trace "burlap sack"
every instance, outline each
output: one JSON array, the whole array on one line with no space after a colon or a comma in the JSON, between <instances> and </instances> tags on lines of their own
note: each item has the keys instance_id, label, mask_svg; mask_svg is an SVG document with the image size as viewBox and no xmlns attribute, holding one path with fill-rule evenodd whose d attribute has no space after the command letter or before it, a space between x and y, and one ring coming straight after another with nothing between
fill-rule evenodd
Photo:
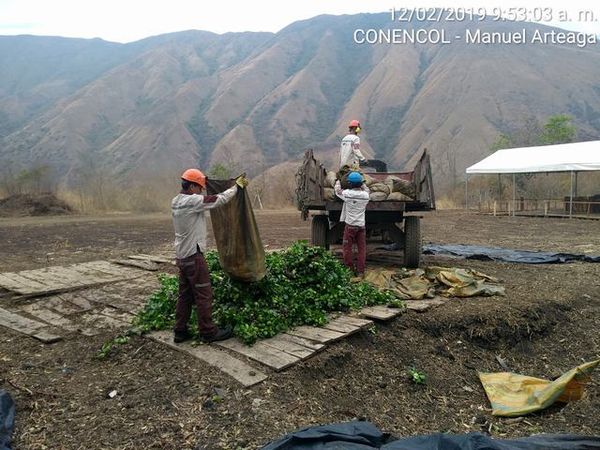
<instances>
[{"instance_id":1,"label":"burlap sack","mask_svg":"<svg viewBox=\"0 0 600 450\"><path fill-rule=\"evenodd\" d=\"M373 183L369 188L371 192L380 192L385 193L386 196L390 194L390 190L389 186L383 183Z\"/></svg>"},{"instance_id":2,"label":"burlap sack","mask_svg":"<svg viewBox=\"0 0 600 450\"><path fill-rule=\"evenodd\" d=\"M367 174L364 174L365 184L368 188L369 187L377 181L372 177Z\"/></svg>"},{"instance_id":3,"label":"burlap sack","mask_svg":"<svg viewBox=\"0 0 600 450\"><path fill-rule=\"evenodd\" d=\"M390 201L412 201L412 199L406 195L400 192L393 192L388 195L387 200Z\"/></svg>"},{"instance_id":4,"label":"burlap sack","mask_svg":"<svg viewBox=\"0 0 600 450\"><path fill-rule=\"evenodd\" d=\"M218 251L221 267L232 278L247 282L253 282L261 280L266 274L265 254L263 245L260 237L249 197L246 189L238 189L237 193L233 199L222 206L210 210L213 231ZM207 179L207 194L212 195L220 193L234 185L235 180L213 180Z\"/></svg>"},{"instance_id":5,"label":"burlap sack","mask_svg":"<svg viewBox=\"0 0 600 450\"><path fill-rule=\"evenodd\" d=\"M327 201L332 201L336 199L334 188L326 187L324 189L324 200Z\"/></svg>"},{"instance_id":6,"label":"burlap sack","mask_svg":"<svg viewBox=\"0 0 600 450\"><path fill-rule=\"evenodd\" d=\"M373 201L385 201L388 195L384 192L374 191L376 192L371 192L369 195L370 200Z\"/></svg>"},{"instance_id":7,"label":"burlap sack","mask_svg":"<svg viewBox=\"0 0 600 450\"><path fill-rule=\"evenodd\" d=\"M324 182L324 187L327 188L332 188L335 186L336 178L337 180L336 173L333 171L328 171Z\"/></svg>"},{"instance_id":8,"label":"burlap sack","mask_svg":"<svg viewBox=\"0 0 600 450\"><path fill-rule=\"evenodd\" d=\"M391 192L400 192L414 199L415 197L415 188L413 183L395 176L391 175L386 178L384 182L389 187Z\"/></svg>"}]
</instances>

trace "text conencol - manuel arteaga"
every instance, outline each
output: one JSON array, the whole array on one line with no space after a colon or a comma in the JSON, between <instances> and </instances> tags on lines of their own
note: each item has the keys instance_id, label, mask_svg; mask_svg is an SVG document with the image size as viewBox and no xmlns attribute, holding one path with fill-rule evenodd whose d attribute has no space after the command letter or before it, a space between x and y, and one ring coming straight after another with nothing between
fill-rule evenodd
<instances>
[{"instance_id":1,"label":"text conencol - manuel arteaga","mask_svg":"<svg viewBox=\"0 0 600 450\"><path fill-rule=\"evenodd\" d=\"M449 44L462 42L466 44L476 45L481 44L570 44L581 48L597 44L597 36L580 32L551 29L547 30L522 28L517 30L505 31L485 31L479 28L468 28L458 33L441 28L414 28L409 29L399 28L389 29L358 29L354 30L353 38L355 43L362 44Z\"/></svg>"}]
</instances>

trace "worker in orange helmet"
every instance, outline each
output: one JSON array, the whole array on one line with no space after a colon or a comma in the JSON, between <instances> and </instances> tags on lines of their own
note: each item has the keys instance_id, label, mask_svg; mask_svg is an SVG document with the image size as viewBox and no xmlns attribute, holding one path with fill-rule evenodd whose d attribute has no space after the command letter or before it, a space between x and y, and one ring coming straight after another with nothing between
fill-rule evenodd
<instances>
[{"instance_id":1,"label":"worker in orange helmet","mask_svg":"<svg viewBox=\"0 0 600 450\"><path fill-rule=\"evenodd\" d=\"M187 325L190 318L193 304L197 307L198 329L201 339L206 342L212 342L226 339L232 336L232 327L219 328L212 322L212 305L213 297L208 268L203 253L206 248L206 211L220 206L231 200L237 192L238 188L245 188L249 182L244 175L237 178L234 186L218 195L203 195L203 191L206 186L206 177L200 170L193 168L185 171L181 177L182 191L173 198L171 205L175 236L176 265L179 269L179 293L176 308L176 321L174 331L174 342L179 343L191 338Z\"/></svg>"},{"instance_id":2,"label":"worker in orange helmet","mask_svg":"<svg viewBox=\"0 0 600 450\"><path fill-rule=\"evenodd\" d=\"M358 170L359 164L361 162L366 162L366 159L360 151L360 139L358 135L361 131L360 122L355 119L350 121L348 134L342 139L340 149L340 169L346 166L353 170Z\"/></svg>"}]
</instances>

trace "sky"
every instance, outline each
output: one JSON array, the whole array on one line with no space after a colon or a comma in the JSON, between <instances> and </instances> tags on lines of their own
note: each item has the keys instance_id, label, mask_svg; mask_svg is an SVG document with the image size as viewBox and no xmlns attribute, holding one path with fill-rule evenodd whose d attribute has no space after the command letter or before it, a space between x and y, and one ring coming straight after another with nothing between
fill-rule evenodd
<instances>
[{"instance_id":1,"label":"sky","mask_svg":"<svg viewBox=\"0 0 600 450\"><path fill-rule=\"evenodd\" d=\"M497 0L461 1L451 0L423 2L412 2L393 0L303 0L299 1L273 0L113 0L0 0L0 35L11 35L26 34L89 38L99 37L105 40L125 43L160 34L192 29L203 30L219 33L245 31L265 31L276 32L295 21L306 19L322 14L352 14L374 12L387 12L391 10L412 7L485 8L493 14L493 8L527 8L533 14L533 8L544 8L552 13L553 18L558 16L560 11L567 9L570 16L570 22L552 21L548 24L571 30L600 34L600 3L587 0L519 0ZM593 20L579 21L576 16L583 10L591 10L595 16Z\"/></svg>"}]
</instances>

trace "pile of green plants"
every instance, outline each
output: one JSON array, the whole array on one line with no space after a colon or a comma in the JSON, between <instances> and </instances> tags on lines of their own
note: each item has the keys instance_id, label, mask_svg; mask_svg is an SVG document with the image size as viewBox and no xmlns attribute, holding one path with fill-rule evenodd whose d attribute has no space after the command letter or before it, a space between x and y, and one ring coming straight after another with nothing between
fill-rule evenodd
<instances>
[{"instance_id":1,"label":"pile of green plants","mask_svg":"<svg viewBox=\"0 0 600 450\"><path fill-rule=\"evenodd\" d=\"M232 279L221 269L217 252L207 252L205 256L210 270L214 297L213 310L213 319L222 326L229 324L233 326L234 334L250 345L258 339L271 337L292 327L302 325L324 325L327 321L327 313L333 311L346 311L370 305L395 303L397 299L390 292L381 292L366 282L351 283L352 273L336 258L324 248L309 246L305 241L299 241L282 251L269 253L266 258L267 274L260 282L244 283ZM136 318L134 324L143 331L170 329L174 326L178 285L177 276L159 275L161 287L151 295L147 304ZM197 332L196 317L194 312L188 328L192 332Z\"/></svg>"}]
</instances>

